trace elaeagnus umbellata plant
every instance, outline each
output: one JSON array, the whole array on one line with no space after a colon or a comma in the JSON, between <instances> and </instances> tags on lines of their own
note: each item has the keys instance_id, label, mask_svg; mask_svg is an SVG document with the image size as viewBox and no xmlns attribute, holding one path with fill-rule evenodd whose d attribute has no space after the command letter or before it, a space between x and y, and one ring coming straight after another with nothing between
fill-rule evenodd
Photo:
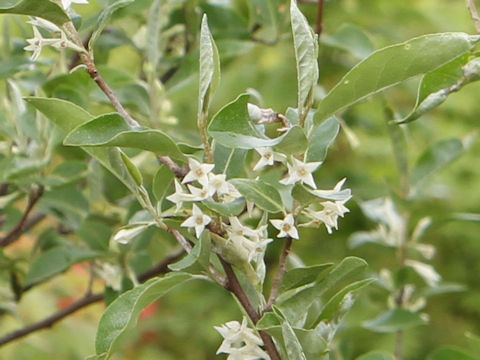
<instances>
[{"instance_id":1,"label":"elaeagnus umbellata plant","mask_svg":"<svg viewBox=\"0 0 480 360\"><path fill-rule=\"evenodd\" d=\"M427 34L372 52L354 48L360 60L328 93L319 83L319 46L342 48L341 38L321 34L321 13L315 33L295 0L237 1L98 1L99 12L84 20L75 10L77 5L94 6L86 0L9 0L0 2L4 36L0 73L4 87L0 131L0 208L5 214L0 216L2 250L15 243L24 233L31 233L32 263L26 264L3 250L0 263L10 286L4 297L18 304L26 292L79 263L88 263L90 280L87 294L59 313L0 338L1 345L51 325L87 305L104 300L107 306L98 324L93 359L107 359L122 351L125 337L133 331L143 310L172 291L205 282L230 292L240 315L214 327L219 334L217 355L232 359L343 359L337 339L358 292L368 285L386 290L380 313L362 324L372 332L393 333L396 340L391 351L373 351L357 359L403 359L403 336L407 330L428 321L424 308L430 295L461 290L457 285L442 284L440 275L430 263L436 248L420 240L434 220L427 214L411 224L410 209L418 200L426 178L455 159L471 146L474 137L442 140L426 150L413 167L409 164L406 145L407 125L443 103L450 94L479 79L479 65L476 49L480 36L456 32ZM370 242L393 250L391 264L365 272L367 261L352 255L331 263L305 264L294 248L316 234L319 249L341 225L353 195L346 175L330 181L322 165L341 128L353 143L355 136L338 113L374 94L416 76L421 76L416 104L410 114L400 117L384 97L383 110L399 173L399 184L391 187L390 196L357 202L367 218L378 225L373 230L352 232L348 243L353 249ZM265 108L262 94L253 88L237 89L237 95L213 114L211 103L216 94L223 93L220 64L223 55L232 57L249 51L252 43L273 47L283 37L290 39L297 75L297 96L280 109ZM198 83L198 97L187 100L197 104L196 117L179 119L172 115L172 88L178 91L194 78ZM100 65L120 43L135 48L136 75ZM223 23L230 39L217 41L208 24L212 17ZM246 15L245 33L229 33L235 11ZM14 22L28 35L20 45L10 38L10 28ZM469 355L459 350L441 349L430 356L436 360L455 350L467 359ZM42 233L29 230L50 219ZM102 283L103 292L92 293L93 284ZM132 37L120 28L137 27ZM203 294L198 293L190 300L192 308ZM117 29L109 23L126 18ZM19 214L19 205L25 197L28 203ZM474 14L474 3L467 3Z\"/></svg>"}]
</instances>

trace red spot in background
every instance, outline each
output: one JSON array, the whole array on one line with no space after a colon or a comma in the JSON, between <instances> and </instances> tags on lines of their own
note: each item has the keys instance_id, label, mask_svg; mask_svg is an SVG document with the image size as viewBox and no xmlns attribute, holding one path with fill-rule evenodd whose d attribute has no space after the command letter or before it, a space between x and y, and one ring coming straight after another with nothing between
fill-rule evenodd
<instances>
[{"instance_id":1,"label":"red spot in background","mask_svg":"<svg viewBox=\"0 0 480 360\"><path fill-rule=\"evenodd\" d=\"M139 321L144 320L152 317L158 313L159 303L157 302L155 302L153 303L143 310L139 317Z\"/></svg>"},{"instance_id":2,"label":"red spot in background","mask_svg":"<svg viewBox=\"0 0 480 360\"><path fill-rule=\"evenodd\" d=\"M69 307L70 306L75 302L75 298L71 297L62 297L57 299L57 305L58 309L62 310Z\"/></svg>"}]
</instances>

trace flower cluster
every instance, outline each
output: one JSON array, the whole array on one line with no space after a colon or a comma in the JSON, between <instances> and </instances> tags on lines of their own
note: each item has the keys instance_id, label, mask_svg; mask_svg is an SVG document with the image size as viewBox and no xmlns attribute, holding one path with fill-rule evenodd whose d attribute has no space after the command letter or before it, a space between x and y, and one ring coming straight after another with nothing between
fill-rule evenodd
<instances>
[{"instance_id":1,"label":"flower cluster","mask_svg":"<svg viewBox=\"0 0 480 360\"><path fill-rule=\"evenodd\" d=\"M207 200L213 200L225 203L241 197L241 195L235 188L235 187L226 180L226 174L213 174L214 164L209 164L201 163L190 157L189 162L190 171L185 176L181 185L175 178L175 192L166 198L171 202L176 204L177 211L181 209L184 202L199 202ZM192 215L183 222L181 226L191 228L195 228L197 238L200 237L205 227L211 222L211 218L203 213L201 209L193 203L192 210ZM201 187L193 186L194 182L198 183ZM188 191L185 190L182 184L186 184Z\"/></svg>"},{"instance_id":2,"label":"flower cluster","mask_svg":"<svg viewBox=\"0 0 480 360\"><path fill-rule=\"evenodd\" d=\"M268 238L267 229L266 225L261 226L257 229L254 230L247 226L243 225L237 217L230 217L229 220L230 224L227 228L228 240L238 246L244 249L248 252L248 262L253 261L257 263L263 260L263 256L267 246L272 240Z\"/></svg>"},{"instance_id":3,"label":"flower cluster","mask_svg":"<svg viewBox=\"0 0 480 360\"><path fill-rule=\"evenodd\" d=\"M51 22L44 19L33 17L28 23L32 25L34 38L28 39L27 40L28 45L23 50L34 52L31 57L33 61L37 60L40 55L43 48L47 46L51 46L58 49L63 49L68 48L78 52L85 52L85 49L77 45L67 38L67 36L63 30ZM39 29L43 29L54 36L53 38L44 38Z\"/></svg>"},{"instance_id":4,"label":"flower cluster","mask_svg":"<svg viewBox=\"0 0 480 360\"><path fill-rule=\"evenodd\" d=\"M224 353L229 354L226 360L253 360L262 359L269 360L270 358L268 354L260 347L263 346L263 342L259 336L251 329L247 325L247 319L244 317L241 324L237 321L231 321L221 326L214 327L222 336L224 340L218 349L216 354Z\"/></svg>"},{"instance_id":5,"label":"flower cluster","mask_svg":"<svg viewBox=\"0 0 480 360\"><path fill-rule=\"evenodd\" d=\"M349 213L349 209L345 207L345 203L352 198L350 189L341 190L342 187L346 179L344 178L336 184L333 190L317 190L313 191L313 194L318 197L331 200L323 201L318 204L323 208L317 211L313 205L310 206L301 213L310 218L309 222L302 224L302 226L319 227L323 222L329 234L333 233L332 228L338 229L338 217L343 217L345 213Z\"/></svg>"}]
</instances>

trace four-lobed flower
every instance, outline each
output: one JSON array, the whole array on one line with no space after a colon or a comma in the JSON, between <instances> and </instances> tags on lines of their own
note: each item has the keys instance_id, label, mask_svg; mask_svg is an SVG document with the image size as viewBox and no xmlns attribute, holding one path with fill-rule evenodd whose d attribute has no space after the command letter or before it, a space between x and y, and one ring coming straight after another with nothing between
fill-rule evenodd
<instances>
[{"instance_id":1,"label":"four-lobed flower","mask_svg":"<svg viewBox=\"0 0 480 360\"><path fill-rule=\"evenodd\" d=\"M286 178L279 182L286 185L294 184L300 181L302 184L304 183L315 189L316 189L316 185L312 174L323 162L314 162L306 163L299 160L295 158L292 158L292 163L288 162L287 164L288 170L288 174Z\"/></svg>"},{"instance_id":2,"label":"four-lobed flower","mask_svg":"<svg viewBox=\"0 0 480 360\"><path fill-rule=\"evenodd\" d=\"M275 219L270 221L274 227L280 231L277 236L278 238L285 237L290 237L294 239L299 239L298 231L297 230L295 226L295 220L293 216L293 214L287 214L283 220Z\"/></svg>"},{"instance_id":3,"label":"four-lobed flower","mask_svg":"<svg viewBox=\"0 0 480 360\"><path fill-rule=\"evenodd\" d=\"M193 204L192 209L192 215L184 221L181 225L183 227L194 228L195 230L196 237L199 239L206 226L211 222L211 217L203 213L199 207Z\"/></svg>"},{"instance_id":4,"label":"four-lobed flower","mask_svg":"<svg viewBox=\"0 0 480 360\"><path fill-rule=\"evenodd\" d=\"M186 183L195 181L199 182L202 186L208 186L209 178L208 180L208 175L213 169L215 165L213 164L207 164L203 163L203 164L192 158L189 158L188 163L189 161L189 166L190 170L183 179L182 183Z\"/></svg>"}]
</instances>

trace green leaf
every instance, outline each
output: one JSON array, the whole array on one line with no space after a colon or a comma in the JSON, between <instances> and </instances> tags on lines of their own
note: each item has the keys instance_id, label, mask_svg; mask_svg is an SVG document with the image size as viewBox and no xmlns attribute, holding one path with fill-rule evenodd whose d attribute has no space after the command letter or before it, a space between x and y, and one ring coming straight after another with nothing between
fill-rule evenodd
<instances>
[{"instance_id":1,"label":"green leaf","mask_svg":"<svg viewBox=\"0 0 480 360\"><path fill-rule=\"evenodd\" d=\"M370 39L365 32L361 28L351 24L344 25L336 32L330 35L328 34L322 34L320 41L321 44L343 50L348 52L358 59L364 59L373 52L373 45Z\"/></svg>"},{"instance_id":2,"label":"green leaf","mask_svg":"<svg viewBox=\"0 0 480 360\"><path fill-rule=\"evenodd\" d=\"M162 201L174 179L175 176L171 170L165 165L160 166L155 175L153 181L152 190L155 197L158 202Z\"/></svg>"},{"instance_id":3,"label":"green leaf","mask_svg":"<svg viewBox=\"0 0 480 360\"><path fill-rule=\"evenodd\" d=\"M210 264L211 246L211 239L209 231L204 231L201 236L199 241L194 247L191 252L179 261L173 264L168 265L169 269L173 271L182 271L192 273L199 273L207 270Z\"/></svg>"},{"instance_id":4,"label":"green leaf","mask_svg":"<svg viewBox=\"0 0 480 360\"><path fill-rule=\"evenodd\" d=\"M28 286L42 281L60 273L66 270L71 266L75 264L83 261L95 259L99 256L99 253L95 251L77 248L70 246L63 246L61 247L56 247L41 254L32 264L28 272L25 285Z\"/></svg>"},{"instance_id":5,"label":"green leaf","mask_svg":"<svg viewBox=\"0 0 480 360\"><path fill-rule=\"evenodd\" d=\"M305 17L298 8L295 0L292 0L290 8L291 23L294 42L297 69L298 95L298 109L300 124L303 124L313 101L313 95L314 89L317 83L319 74L317 61L318 53L318 40L308 23Z\"/></svg>"},{"instance_id":6,"label":"green leaf","mask_svg":"<svg viewBox=\"0 0 480 360\"><path fill-rule=\"evenodd\" d=\"M448 91L446 89L455 84L465 75L462 68L468 61L470 55L464 55L423 76L422 80L419 85L416 103L410 114L400 120L394 122L399 123L407 123L415 120L427 112L445 101L448 95Z\"/></svg>"},{"instance_id":7,"label":"green leaf","mask_svg":"<svg viewBox=\"0 0 480 360\"><path fill-rule=\"evenodd\" d=\"M253 202L258 207L270 213L275 213L283 211L283 205L281 197L278 191L272 186L267 184L261 180L239 179L232 179L230 181L241 194L248 200Z\"/></svg>"},{"instance_id":8,"label":"green leaf","mask_svg":"<svg viewBox=\"0 0 480 360\"><path fill-rule=\"evenodd\" d=\"M203 205L209 209L223 216L227 216L228 217L233 216L237 216L241 214L245 207L245 201L243 198L239 198L229 202L223 203L207 200L202 202Z\"/></svg>"},{"instance_id":9,"label":"green leaf","mask_svg":"<svg viewBox=\"0 0 480 360\"><path fill-rule=\"evenodd\" d=\"M404 308L394 308L396 309L389 310L383 313L376 318L375 319L364 322L363 326L368 329L375 332L384 333L391 333L426 324L427 322L420 314L411 311Z\"/></svg>"},{"instance_id":10,"label":"green leaf","mask_svg":"<svg viewBox=\"0 0 480 360\"><path fill-rule=\"evenodd\" d=\"M70 19L62 8L57 4L49 0L3 0L0 6L0 13L21 14L39 17L47 20L59 26L63 25L65 22L70 21Z\"/></svg>"},{"instance_id":11,"label":"green leaf","mask_svg":"<svg viewBox=\"0 0 480 360\"><path fill-rule=\"evenodd\" d=\"M345 287L339 291L331 298L328 301L323 308L320 314L316 320L313 326L317 326L321 321L331 321L340 310L343 302L346 295L352 292L360 289L368 285L374 281L374 279L364 279L350 284Z\"/></svg>"},{"instance_id":12,"label":"green leaf","mask_svg":"<svg viewBox=\"0 0 480 360\"><path fill-rule=\"evenodd\" d=\"M49 186L59 186L74 183L80 180L86 176L88 172L88 167L85 162L75 161L69 161L60 164L54 169L50 175L44 179L42 179L42 183Z\"/></svg>"},{"instance_id":13,"label":"green leaf","mask_svg":"<svg viewBox=\"0 0 480 360\"><path fill-rule=\"evenodd\" d=\"M474 353L480 353L480 337L470 332L466 332L465 335L467 337L470 347Z\"/></svg>"},{"instance_id":14,"label":"green leaf","mask_svg":"<svg viewBox=\"0 0 480 360\"><path fill-rule=\"evenodd\" d=\"M91 52L94 45L97 40L102 33L104 29L111 17L114 12L119 9L131 4L135 0L119 0L105 7L100 14L98 18L97 23L94 28L94 30L88 44L88 48Z\"/></svg>"},{"instance_id":15,"label":"green leaf","mask_svg":"<svg viewBox=\"0 0 480 360\"><path fill-rule=\"evenodd\" d=\"M274 150L285 154L290 155L302 154L306 151L308 147L308 143L307 139L303 130L300 126L293 126L283 135L274 139L281 139L278 145L274 146Z\"/></svg>"},{"instance_id":16,"label":"green leaf","mask_svg":"<svg viewBox=\"0 0 480 360\"><path fill-rule=\"evenodd\" d=\"M357 360L395 360L394 356L392 354L382 351L373 351L375 352L370 352L359 357L355 359Z\"/></svg>"},{"instance_id":17,"label":"green leaf","mask_svg":"<svg viewBox=\"0 0 480 360\"><path fill-rule=\"evenodd\" d=\"M306 357L303 351L302 346L299 341L293 329L290 324L286 320L282 324L282 334L284 341L288 359L291 360L306 360Z\"/></svg>"},{"instance_id":18,"label":"green leaf","mask_svg":"<svg viewBox=\"0 0 480 360\"><path fill-rule=\"evenodd\" d=\"M254 33L254 39L262 43L274 44L278 40L280 33L280 27L282 24L282 20L279 15L283 12L279 8L284 6L286 1L284 0L248 0L249 11L250 27L258 27ZM257 25L261 24L261 26Z\"/></svg>"},{"instance_id":19,"label":"green leaf","mask_svg":"<svg viewBox=\"0 0 480 360\"><path fill-rule=\"evenodd\" d=\"M292 325L296 326L303 318L314 301L320 298L332 288L358 275L368 264L362 259L354 257L346 257L341 263L336 266L325 276L320 276L319 280L302 290L297 292L292 296L288 296L279 297L277 301L278 305Z\"/></svg>"},{"instance_id":20,"label":"green leaf","mask_svg":"<svg viewBox=\"0 0 480 360\"><path fill-rule=\"evenodd\" d=\"M309 162L314 162L323 161L326 157L328 148L330 147L336 138L339 132L340 127L338 122L335 117L331 117L323 122L319 125L314 128L308 138L309 144L306 156L307 156L306 161Z\"/></svg>"},{"instance_id":21,"label":"green leaf","mask_svg":"<svg viewBox=\"0 0 480 360\"><path fill-rule=\"evenodd\" d=\"M430 72L462 55L471 51L480 38L476 36L470 36L464 33L441 33L421 36L407 41L378 50L358 64L345 75L320 103L316 117L317 122L327 118L336 112L365 98L366 97L414 76Z\"/></svg>"},{"instance_id":22,"label":"green leaf","mask_svg":"<svg viewBox=\"0 0 480 360\"><path fill-rule=\"evenodd\" d=\"M454 347L444 347L436 350L427 357L427 360L474 360L479 358L475 357L474 357L466 353L462 350Z\"/></svg>"},{"instance_id":23,"label":"green leaf","mask_svg":"<svg viewBox=\"0 0 480 360\"><path fill-rule=\"evenodd\" d=\"M200 78L199 83L198 114L198 120L200 121L207 114L211 96L218 86L220 79L220 64L218 51L208 26L207 14L204 14L202 20L200 38L200 63L199 74Z\"/></svg>"},{"instance_id":24,"label":"green leaf","mask_svg":"<svg viewBox=\"0 0 480 360\"><path fill-rule=\"evenodd\" d=\"M99 221L92 219L87 219L80 227L77 233L80 239L88 245L91 249L105 252L109 250L109 239L111 238L112 232L111 226Z\"/></svg>"},{"instance_id":25,"label":"green leaf","mask_svg":"<svg viewBox=\"0 0 480 360\"><path fill-rule=\"evenodd\" d=\"M208 132L213 139L222 145L229 148L254 149L260 147L272 147L277 146L278 151L286 151L286 153L294 154L303 152L306 148L307 142L304 132L300 127L296 126L292 127L288 132L278 137L272 139L263 134L255 125L250 118L247 107L249 96L248 94L242 94L236 99L221 109L213 118L208 127Z\"/></svg>"},{"instance_id":26,"label":"green leaf","mask_svg":"<svg viewBox=\"0 0 480 360\"><path fill-rule=\"evenodd\" d=\"M121 338L125 336L126 331L136 325L139 316L142 310L159 298L165 295L174 288L194 278L192 275L184 273L172 273L160 278L154 278L135 288L122 294L114 301L110 305L106 310L100 320L96 336L96 342L95 346L97 355L105 354L107 360L119 347Z\"/></svg>"},{"instance_id":27,"label":"green leaf","mask_svg":"<svg viewBox=\"0 0 480 360\"><path fill-rule=\"evenodd\" d=\"M64 144L68 146L97 147L105 146L112 147L118 146L121 147L133 148L151 151L158 155L166 156L170 156L175 159L186 161L185 157L178 148L175 142L167 135L161 131L153 129L143 128L133 128L127 124L122 116L116 113L113 113L100 116L79 126L71 131L64 140Z\"/></svg>"},{"instance_id":28,"label":"green leaf","mask_svg":"<svg viewBox=\"0 0 480 360\"><path fill-rule=\"evenodd\" d=\"M418 160L412 172L411 179L411 184L416 187L422 180L440 170L458 158L464 150L464 147L461 140L453 138L451 139L446 139L438 141L425 151Z\"/></svg>"},{"instance_id":29,"label":"green leaf","mask_svg":"<svg viewBox=\"0 0 480 360\"><path fill-rule=\"evenodd\" d=\"M93 116L78 106L68 101L57 99L34 97L29 97L24 99L41 112L54 123L66 134L78 126L93 119ZM128 188L134 193L138 187L133 180L128 174L127 170L121 159L119 150L114 148L88 148L86 147L82 149L93 157L108 170L113 174Z\"/></svg>"},{"instance_id":30,"label":"green leaf","mask_svg":"<svg viewBox=\"0 0 480 360\"><path fill-rule=\"evenodd\" d=\"M281 294L285 291L305 285L316 281L320 274L332 267L333 263L324 264L301 268L296 268L288 271L285 275L279 288L279 293Z\"/></svg>"}]
</instances>

